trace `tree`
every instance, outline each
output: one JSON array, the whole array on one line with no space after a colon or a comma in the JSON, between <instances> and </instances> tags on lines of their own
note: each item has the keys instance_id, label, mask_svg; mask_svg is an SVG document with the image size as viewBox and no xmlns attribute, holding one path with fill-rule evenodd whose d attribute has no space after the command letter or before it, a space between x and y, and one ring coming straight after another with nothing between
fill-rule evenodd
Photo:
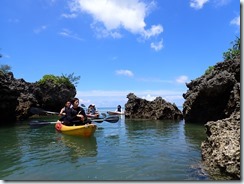
<instances>
[{"instance_id":1,"label":"tree","mask_svg":"<svg viewBox=\"0 0 244 184\"><path fill-rule=\"evenodd\" d=\"M1 64L0 67L0 73L6 74L11 71L11 66L5 64ZM4 57L3 56L0 52L0 58Z\"/></svg>"},{"instance_id":2,"label":"tree","mask_svg":"<svg viewBox=\"0 0 244 184\"><path fill-rule=\"evenodd\" d=\"M0 72L3 72L1 73L6 74L11 71L11 66L7 65L0 65Z\"/></svg>"},{"instance_id":3,"label":"tree","mask_svg":"<svg viewBox=\"0 0 244 184\"><path fill-rule=\"evenodd\" d=\"M239 56L240 56L240 49L241 45L240 38L238 37L236 37L236 40L231 42L232 46L232 48L229 48L228 51L223 53L223 59L226 60L232 60Z\"/></svg>"},{"instance_id":4,"label":"tree","mask_svg":"<svg viewBox=\"0 0 244 184\"><path fill-rule=\"evenodd\" d=\"M62 74L62 77L69 79L70 82L76 86L77 86L79 79L80 81L80 76L74 76L74 73L70 74Z\"/></svg>"},{"instance_id":5,"label":"tree","mask_svg":"<svg viewBox=\"0 0 244 184\"><path fill-rule=\"evenodd\" d=\"M58 85L64 84L71 87L76 85L77 83L78 85L78 81L80 78L80 76L74 76L74 73L70 74L67 75L67 74L60 76L56 76L51 74L47 75L44 75L43 78L38 81L39 84L42 85L46 83L48 81L50 81L55 84Z\"/></svg>"}]
</instances>

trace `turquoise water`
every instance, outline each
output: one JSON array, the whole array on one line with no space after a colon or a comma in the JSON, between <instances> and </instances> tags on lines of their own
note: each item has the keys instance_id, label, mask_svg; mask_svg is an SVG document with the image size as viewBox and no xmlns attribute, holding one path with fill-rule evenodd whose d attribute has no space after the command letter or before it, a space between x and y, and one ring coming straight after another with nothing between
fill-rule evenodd
<instances>
[{"instance_id":1,"label":"turquoise water","mask_svg":"<svg viewBox=\"0 0 244 184\"><path fill-rule=\"evenodd\" d=\"M98 128L93 137L85 138L64 135L56 131L53 124L41 128L31 129L28 124L24 123L14 127L4 128L0 129L1 146L0 159L0 179L6 180L90 180L143 181L153 180L154 181L167 181L172 180L176 181L191 180L211 180L201 167L201 154L200 147L201 143L205 138L205 134L203 125L184 124L184 121L165 121L143 120L130 120L120 116L119 122L115 123L101 122L103 123L96 123ZM106 110L114 110L115 108L107 109L101 107L100 112L106 112ZM57 117L51 116L54 121Z\"/></svg>"}]
</instances>

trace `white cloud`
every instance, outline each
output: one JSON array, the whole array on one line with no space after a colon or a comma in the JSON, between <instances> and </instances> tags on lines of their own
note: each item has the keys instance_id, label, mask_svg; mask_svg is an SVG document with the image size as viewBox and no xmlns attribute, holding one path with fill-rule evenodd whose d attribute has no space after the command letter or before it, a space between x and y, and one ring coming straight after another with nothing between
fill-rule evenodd
<instances>
[{"instance_id":1,"label":"white cloud","mask_svg":"<svg viewBox=\"0 0 244 184\"><path fill-rule=\"evenodd\" d=\"M155 100L156 96L152 96L149 94L145 95L147 96L142 96L142 99L147 99L145 100L151 101Z\"/></svg>"},{"instance_id":2,"label":"white cloud","mask_svg":"<svg viewBox=\"0 0 244 184\"><path fill-rule=\"evenodd\" d=\"M235 17L235 18L231 20L230 24L233 25L241 26L240 25L240 16L239 16Z\"/></svg>"},{"instance_id":3,"label":"white cloud","mask_svg":"<svg viewBox=\"0 0 244 184\"><path fill-rule=\"evenodd\" d=\"M68 14L64 13L60 16L68 19L75 18L77 17L77 14L74 13Z\"/></svg>"},{"instance_id":4,"label":"white cloud","mask_svg":"<svg viewBox=\"0 0 244 184\"><path fill-rule=\"evenodd\" d=\"M117 70L116 73L118 75L122 75L126 76L131 77L134 75L132 71L128 70Z\"/></svg>"},{"instance_id":5,"label":"white cloud","mask_svg":"<svg viewBox=\"0 0 244 184\"><path fill-rule=\"evenodd\" d=\"M48 26L45 25L41 26L33 30L34 32L34 33L38 34L43 31L47 29L47 27Z\"/></svg>"},{"instance_id":6,"label":"white cloud","mask_svg":"<svg viewBox=\"0 0 244 184\"><path fill-rule=\"evenodd\" d=\"M84 39L80 38L77 34L71 33L73 32L68 29L63 29L62 31L58 33L60 35L64 37L66 37L74 39L81 41Z\"/></svg>"},{"instance_id":7,"label":"white cloud","mask_svg":"<svg viewBox=\"0 0 244 184\"><path fill-rule=\"evenodd\" d=\"M122 35L117 31L113 31L105 29L104 27L98 26L95 24L91 24L91 26L96 33L96 37L99 38L105 38L110 36L111 37L115 39L123 38L122 37Z\"/></svg>"},{"instance_id":8,"label":"white cloud","mask_svg":"<svg viewBox=\"0 0 244 184\"><path fill-rule=\"evenodd\" d=\"M92 23L92 27L98 34L99 32L99 37L106 37L111 36L114 38L120 38L123 36L119 32L120 28L127 30L133 34L137 34L146 39L156 36L162 33L163 29L162 25L152 25L150 29L146 29L146 25L145 20L146 17L152 9L153 6L155 6L155 2L147 3L140 0L74 0L70 5L71 12L81 12L89 14L93 17L94 22Z\"/></svg>"},{"instance_id":9,"label":"white cloud","mask_svg":"<svg viewBox=\"0 0 244 184\"><path fill-rule=\"evenodd\" d=\"M158 42L152 42L151 44L151 48L152 48L156 51L160 51L163 47L163 40L162 40Z\"/></svg>"},{"instance_id":10,"label":"white cloud","mask_svg":"<svg viewBox=\"0 0 244 184\"><path fill-rule=\"evenodd\" d=\"M180 76L176 79L176 81L177 83L184 84L188 81L188 77L184 75Z\"/></svg>"},{"instance_id":11,"label":"white cloud","mask_svg":"<svg viewBox=\"0 0 244 184\"><path fill-rule=\"evenodd\" d=\"M223 6L228 4L231 0L214 0L215 5L218 6Z\"/></svg>"},{"instance_id":12,"label":"white cloud","mask_svg":"<svg viewBox=\"0 0 244 184\"><path fill-rule=\"evenodd\" d=\"M205 4L210 0L191 0L190 3L190 7L194 8L195 9L199 9L203 8L204 4Z\"/></svg>"},{"instance_id":13,"label":"white cloud","mask_svg":"<svg viewBox=\"0 0 244 184\"><path fill-rule=\"evenodd\" d=\"M190 7L191 7L198 10L202 8L203 8L203 7L206 3L211 2L213 6L214 5L216 7L218 7L226 5L232 1L230 0L190 0Z\"/></svg>"},{"instance_id":14,"label":"white cloud","mask_svg":"<svg viewBox=\"0 0 244 184\"><path fill-rule=\"evenodd\" d=\"M162 33L163 31L163 27L160 25L154 25L150 28L152 29L147 30L144 30L144 36L145 38L149 38L153 36L156 36Z\"/></svg>"}]
</instances>

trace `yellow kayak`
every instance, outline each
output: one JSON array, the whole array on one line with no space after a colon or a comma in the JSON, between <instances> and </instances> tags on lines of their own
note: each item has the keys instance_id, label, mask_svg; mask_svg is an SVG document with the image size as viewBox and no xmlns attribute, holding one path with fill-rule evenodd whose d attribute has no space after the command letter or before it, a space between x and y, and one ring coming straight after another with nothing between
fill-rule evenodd
<instances>
[{"instance_id":1,"label":"yellow kayak","mask_svg":"<svg viewBox=\"0 0 244 184\"><path fill-rule=\"evenodd\" d=\"M91 124L75 126L67 126L61 123L56 123L55 125L55 129L60 132L68 135L73 135L78 136L89 137L93 135L96 130L97 126L95 124Z\"/></svg>"}]
</instances>

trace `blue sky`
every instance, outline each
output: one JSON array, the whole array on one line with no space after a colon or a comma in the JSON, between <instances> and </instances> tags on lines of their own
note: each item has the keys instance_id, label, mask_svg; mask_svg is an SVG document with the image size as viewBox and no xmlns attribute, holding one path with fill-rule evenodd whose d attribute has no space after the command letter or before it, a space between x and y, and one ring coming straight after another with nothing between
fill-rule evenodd
<instances>
[{"instance_id":1,"label":"blue sky","mask_svg":"<svg viewBox=\"0 0 244 184\"><path fill-rule=\"evenodd\" d=\"M0 22L1 26L0 43L0 52L3 56L0 60L0 64L7 64L11 66L15 78L22 78L28 82L34 82L39 80L46 74L60 75L73 73L81 77L77 88L77 96L86 106L93 102L99 107L106 107L124 105L127 101L126 95L131 92L139 97L151 100L159 96L170 102L181 106L184 101L182 94L188 91L185 83L200 77L208 67L213 65L222 60L222 54L231 47L230 42L234 41L236 37L240 35L240 2L235 0L122 0L16 0L1 0Z\"/></svg>"}]
</instances>

